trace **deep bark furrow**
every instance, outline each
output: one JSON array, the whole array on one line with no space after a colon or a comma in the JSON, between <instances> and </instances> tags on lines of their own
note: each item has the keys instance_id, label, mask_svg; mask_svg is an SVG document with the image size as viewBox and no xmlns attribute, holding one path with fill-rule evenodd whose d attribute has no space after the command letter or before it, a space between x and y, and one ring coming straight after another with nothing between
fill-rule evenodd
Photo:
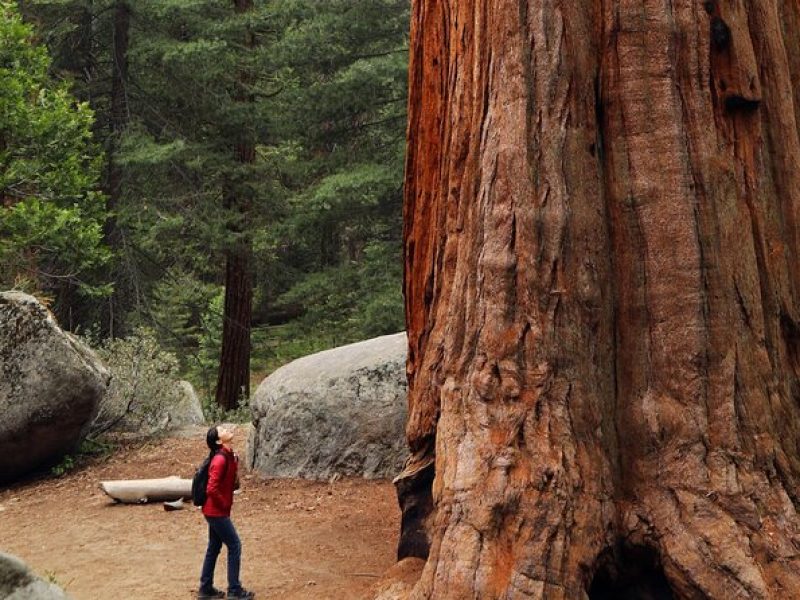
<instances>
[{"instance_id":1,"label":"deep bark furrow","mask_svg":"<svg viewBox=\"0 0 800 600\"><path fill-rule=\"evenodd\" d=\"M794 105L795 122L797 127L797 134L800 138L800 102L800 45L793 38L800 29L800 3L791 1L778 3L780 25L785 44L791 87L791 92Z\"/></svg>"},{"instance_id":2,"label":"deep bark furrow","mask_svg":"<svg viewBox=\"0 0 800 600\"><path fill-rule=\"evenodd\" d=\"M800 173L796 167L800 158L800 142L796 133L798 125L792 102L792 83L789 63L783 36L777 33L781 31L777 2L769 2L747 5L749 20L756 26L751 33L756 60L760 66L762 101L766 107L785 105L788 110L763 111L762 125L768 151L762 155L769 163L771 177L761 177L763 197L774 197L779 208L776 215L782 238L791 256L799 256L798 236L800 232L797 219L800 208ZM800 266L797 261L789 261L788 265L791 271L786 290L796 301L798 292L796 285L800 277Z\"/></svg>"}]
</instances>

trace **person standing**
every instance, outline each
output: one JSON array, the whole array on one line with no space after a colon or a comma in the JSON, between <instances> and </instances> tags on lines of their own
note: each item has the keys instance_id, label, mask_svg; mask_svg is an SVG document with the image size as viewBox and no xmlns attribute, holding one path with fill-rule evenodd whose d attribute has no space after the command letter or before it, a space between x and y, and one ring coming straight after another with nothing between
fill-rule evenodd
<instances>
[{"instance_id":1,"label":"person standing","mask_svg":"<svg viewBox=\"0 0 800 600\"><path fill-rule=\"evenodd\" d=\"M228 561L227 568L228 586L227 599L249 600L255 597L254 593L243 588L239 578L241 559L241 541L230 517L233 500L233 493L238 483L238 458L231 446L235 431L233 427L215 426L208 430L206 439L211 455L206 492L206 500L202 507L202 512L208 524L209 540L201 574L198 598L203 600L226 597L224 593L213 586L214 571L219 553L223 544L227 547Z\"/></svg>"}]
</instances>

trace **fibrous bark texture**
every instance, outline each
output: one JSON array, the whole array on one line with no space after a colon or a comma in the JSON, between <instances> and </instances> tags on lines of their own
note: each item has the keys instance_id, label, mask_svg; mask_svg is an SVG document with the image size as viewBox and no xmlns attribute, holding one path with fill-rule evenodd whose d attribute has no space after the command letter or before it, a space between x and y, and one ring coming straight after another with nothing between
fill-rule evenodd
<instances>
[{"instance_id":1,"label":"fibrous bark texture","mask_svg":"<svg viewBox=\"0 0 800 600\"><path fill-rule=\"evenodd\" d=\"M250 365L253 288L252 277L252 249L250 237L235 231L234 235L241 236L226 253L225 290L222 342L216 392L216 403L227 410L238 408L241 398L250 398Z\"/></svg>"},{"instance_id":2,"label":"fibrous bark texture","mask_svg":"<svg viewBox=\"0 0 800 600\"><path fill-rule=\"evenodd\" d=\"M800 3L796 0L557 0L416 2L412 19L405 233L409 398L408 440L416 462L436 454L430 555L413 599L662 597L727 599L800 597L798 478L800 471L800 263L798 259L800 203Z\"/></svg>"},{"instance_id":3,"label":"fibrous bark texture","mask_svg":"<svg viewBox=\"0 0 800 600\"><path fill-rule=\"evenodd\" d=\"M238 407L242 399L250 397L250 366L253 290L252 239L246 230L253 201L251 188L243 180L228 181L225 187L225 209L236 215L230 229L231 238L230 247L226 250L225 291L222 342L215 400L220 407L230 410ZM256 163L256 147L252 137L252 123L248 121L244 127L245 131L234 147L234 155L236 162L245 167ZM247 87L252 80L252 74L245 69L238 74L239 88L235 96L236 102L246 104L252 103L253 98ZM253 0L233 0L234 11L240 14L250 12L253 8ZM255 47L255 38L249 28L243 34L245 46L251 49Z\"/></svg>"}]
</instances>

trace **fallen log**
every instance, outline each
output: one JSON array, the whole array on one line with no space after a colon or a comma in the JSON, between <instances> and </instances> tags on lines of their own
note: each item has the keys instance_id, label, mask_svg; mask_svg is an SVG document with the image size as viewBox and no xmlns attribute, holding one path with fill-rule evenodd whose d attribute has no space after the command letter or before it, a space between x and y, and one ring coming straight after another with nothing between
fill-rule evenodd
<instances>
[{"instance_id":1,"label":"fallen log","mask_svg":"<svg viewBox=\"0 0 800 600\"><path fill-rule=\"evenodd\" d=\"M101 481L100 486L103 491L117 502L128 503L138 503L172 501L178 500L182 498L191 499L191 489L192 481L175 476L158 479Z\"/></svg>"}]
</instances>

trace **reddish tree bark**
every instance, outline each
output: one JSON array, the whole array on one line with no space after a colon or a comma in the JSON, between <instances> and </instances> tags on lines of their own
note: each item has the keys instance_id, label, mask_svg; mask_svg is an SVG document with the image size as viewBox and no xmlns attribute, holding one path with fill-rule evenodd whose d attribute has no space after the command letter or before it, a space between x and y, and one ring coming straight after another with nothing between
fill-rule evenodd
<instances>
[{"instance_id":1,"label":"reddish tree bark","mask_svg":"<svg viewBox=\"0 0 800 600\"><path fill-rule=\"evenodd\" d=\"M242 397L248 398L250 394L250 384L251 323L253 294L251 241L246 234L239 233L239 238L226 253L225 290L222 341L215 400L220 407L229 410L237 408Z\"/></svg>"},{"instance_id":2,"label":"reddish tree bark","mask_svg":"<svg viewBox=\"0 0 800 600\"><path fill-rule=\"evenodd\" d=\"M252 240L247 230L249 214L252 208L252 189L240 175L228 183L225 192L225 209L235 213L237 222L231 229L231 244L226 252L225 291L222 343L215 400L218 405L228 410L238 408L241 397L248 398L250 394L250 367L253 290L252 259ZM234 151L235 161L242 165L252 165L257 157L250 124L243 124ZM251 74L244 70L239 75L239 89L234 96L237 102L252 103L253 97L247 90L247 86L252 80ZM253 10L253 0L233 0L234 12L243 13ZM246 45L249 49L254 46L254 37L248 29L243 36Z\"/></svg>"},{"instance_id":3,"label":"reddish tree bark","mask_svg":"<svg viewBox=\"0 0 800 600\"><path fill-rule=\"evenodd\" d=\"M407 473L414 473L435 455L434 512L429 518L430 556L412 598L774 598L800 597L799 472L800 263L797 259L800 203L800 1L736 1L607 0L415 2L412 18L405 232L409 397L408 441L413 454Z\"/></svg>"}]
</instances>

